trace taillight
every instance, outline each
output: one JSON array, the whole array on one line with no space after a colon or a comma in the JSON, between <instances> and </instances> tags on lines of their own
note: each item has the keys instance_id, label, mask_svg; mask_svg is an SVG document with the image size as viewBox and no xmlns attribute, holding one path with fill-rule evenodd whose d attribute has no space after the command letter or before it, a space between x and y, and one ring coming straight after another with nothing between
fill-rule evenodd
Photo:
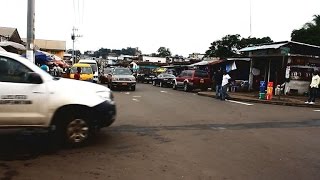
<instances>
[{"instance_id":1,"label":"taillight","mask_svg":"<svg viewBox=\"0 0 320 180\"><path fill-rule=\"evenodd\" d=\"M187 80L189 80L189 82L193 82L195 80L192 78Z\"/></svg>"}]
</instances>

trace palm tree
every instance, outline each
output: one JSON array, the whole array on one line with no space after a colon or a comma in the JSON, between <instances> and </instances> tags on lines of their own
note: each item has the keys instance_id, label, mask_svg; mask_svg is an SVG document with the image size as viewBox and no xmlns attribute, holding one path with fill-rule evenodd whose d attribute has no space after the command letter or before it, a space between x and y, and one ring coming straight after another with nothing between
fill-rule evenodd
<instances>
[{"instance_id":1,"label":"palm tree","mask_svg":"<svg viewBox=\"0 0 320 180\"><path fill-rule=\"evenodd\" d=\"M312 16L314 17L312 21L307 23L300 29L293 30L291 35L292 41L296 41L309 44L316 45L320 46L320 35L319 37L320 31L320 15L316 15Z\"/></svg>"}]
</instances>

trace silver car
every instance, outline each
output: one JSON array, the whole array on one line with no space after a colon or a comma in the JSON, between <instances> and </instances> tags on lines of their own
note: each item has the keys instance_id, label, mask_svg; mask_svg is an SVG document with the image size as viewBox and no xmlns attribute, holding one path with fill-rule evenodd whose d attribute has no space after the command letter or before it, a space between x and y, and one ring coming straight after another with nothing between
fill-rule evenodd
<instances>
[{"instance_id":1,"label":"silver car","mask_svg":"<svg viewBox=\"0 0 320 180\"><path fill-rule=\"evenodd\" d=\"M111 80L109 84L110 89L121 88L127 88L131 90L131 91L135 91L136 87L136 79L132 74L131 70L128 68L114 68L112 72L112 76Z\"/></svg>"}]
</instances>

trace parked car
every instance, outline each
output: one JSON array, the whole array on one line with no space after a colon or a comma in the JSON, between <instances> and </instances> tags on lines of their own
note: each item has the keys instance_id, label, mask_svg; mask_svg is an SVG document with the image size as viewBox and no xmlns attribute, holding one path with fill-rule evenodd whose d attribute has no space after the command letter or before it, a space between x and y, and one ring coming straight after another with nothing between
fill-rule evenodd
<instances>
[{"instance_id":1,"label":"parked car","mask_svg":"<svg viewBox=\"0 0 320 180\"><path fill-rule=\"evenodd\" d=\"M111 89L125 87L125 88L129 88L130 90L135 91L136 87L136 80L134 76L132 75L132 71L128 68L115 68L114 70L113 68L111 82L109 82L109 86Z\"/></svg>"},{"instance_id":2,"label":"parked car","mask_svg":"<svg viewBox=\"0 0 320 180\"><path fill-rule=\"evenodd\" d=\"M210 86L211 88L211 80L208 72L201 70L185 70L178 76L177 76L173 83L173 89L182 88L185 90L183 91L190 91L194 89L201 89L202 91L206 91Z\"/></svg>"},{"instance_id":3,"label":"parked car","mask_svg":"<svg viewBox=\"0 0 320 180\"><path fill-rule=\"evenodd\" d=\"M98 82L98 72L99 74L98 69L98 65L96 61L95 60L87 59L82 59L77 63L82 64L88 64L92 67L93 75L94 75L93 78L93 82Z\"/></svg>"},{"instance_id":4,"label":"parked car","mask_svg":"<svg viewBox=\"0 0 320 180\"><path fill-rule=\"evenodd\" d=\"M172 84L174 80L176 77L174 75L170 74L162 73L164 74L161 74L154 78L152 82L153 86L155 86L159 85L161 87L172 87Z\"/></svg>"},{"instance_id":5,"label":"parked car","mask_svg":"<svg viewBox=\"0 0 320 180\"><path fill-rule=\"evenodd\" d=\"M64 142L69 145L74 146L82 145L92 137L91 134L101 128L109 126L115 121L116 107L112 92L106 87L99 85L82 81L77 81L69 79L53 77L28 60L16 54L0 51L0 119L0 131L4 131L7 129L22 131L32 131L40 133L48 132L50 144L55 144L59 142Z\"/></svg>"},{"instance_id":6,"label":"parked car","mask_svg":"<svg viewBox=\"0 0 320 180\"><path fill-rule=\"evenodd\" d=\"M150 84L148 83L153 82L153 80L156 76L154 74L148 73L146 74L139 74L137 78L137 81L143 83L147 83Z\"/></svg>"},{"instance_id":7,"label":"parked car","mask_svg":"<svg viewBox=\"0 0 320 180\"><path fill-rule=\"evenodd\" d=\"M107 83L108 85L111 80L113 68L105 67L106 68L102 68L100 74L99 72L99 76L98 78L100 82L100 83L104 84Z\"/></svg>"},{"instance_id":8,"label":"parked car","mask_svg":"<svg viewBox=\"0 0 320 180\"><path fill-rule=\"evenodd\" d=\"M70 74L70 78L73 79L74 79L74 76L77 71L78 66L79 67L81 68L80 79L80 80L92 82L93 80L93 75L94 77L93 73L92 68L89 64L74 64L71 68Z\"/></svg>"}]
</instances>

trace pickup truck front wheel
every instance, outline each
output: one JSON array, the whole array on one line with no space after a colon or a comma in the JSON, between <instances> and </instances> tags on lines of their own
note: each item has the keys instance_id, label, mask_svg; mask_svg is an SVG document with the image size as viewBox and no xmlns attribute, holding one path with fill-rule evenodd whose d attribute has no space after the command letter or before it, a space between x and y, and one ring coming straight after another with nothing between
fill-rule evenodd
<instances>
[{"instance_id":1,"label":"pickup truck front wheel","mask_svg":"<svg viewBox=\"0 0 320 180\"><path fill-rule=\"evenodd\" d=\"M81 108L82 109L73 108L69 108L65 110L60 112L58 116L56 116L56 118L53 124L55 126L55 130L56 131L52 132L52 137L55 142L59 144L60 144L61 141L65 145L71 147L76 147L84 145L87 143L93 131L90 121L87 115L88 114L86 110Z\"/></svg>"},{"instance_id":2,"label":"pickup truck front wheel","mask_svg":"<svg viewBox=\"0 0 320 180\"><path fill-rule=\"evenodd\" d=\"M65 136L68 143L69 144L74 145L81 144L85 142L86 142L89 137L89 133L90 127L88 123L85 119L77 118L72 118L67 124L65 131Z\"/></svg>"}]
</instances>

